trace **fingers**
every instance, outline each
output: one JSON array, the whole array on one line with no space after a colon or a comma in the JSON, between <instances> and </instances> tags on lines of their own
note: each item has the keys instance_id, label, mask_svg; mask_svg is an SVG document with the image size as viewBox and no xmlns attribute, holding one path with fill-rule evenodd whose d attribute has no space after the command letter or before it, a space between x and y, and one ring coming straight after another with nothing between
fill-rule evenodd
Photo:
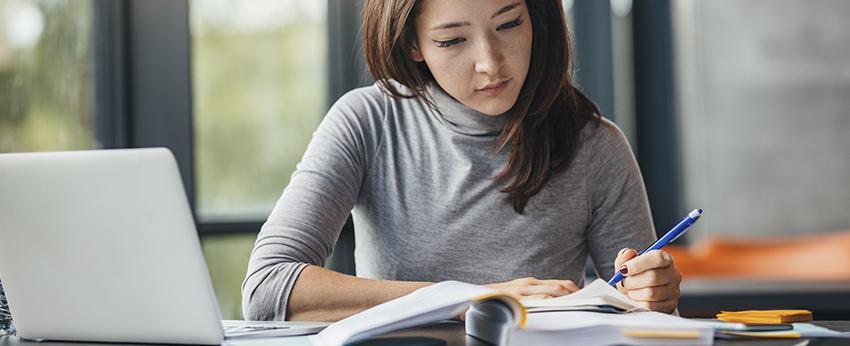
<instances>
[{"instance_id":1,"label":"fingers","mask_svg":"<svg viewBox=\"0 0 850 346\"><path fill-rule=\"evenodd\" d=\"M614 268L615 266L615 271L619 271L622 266L629 260L637 256L637 252L633 249L629 248L623 248L618 254L615 260Z\"/></svg>"},{"instance_id":2,"label":"fingers","mask_svg":"<svg viewBox=\"0 0 850 346\"><path fill-rule=\"evenodd\" d=\"M644 272L648 270L668 267L673 264L672 256L661 250L653 250L626 261L622 265L618 266L616 270L631 278L631 277ZM618 255L618 259L623 255L621 251L621 255Z\"/></svg>"},{"instance_id":3,"label":"fingers","mask_svg":"<svg viewBox=\"0 0 850 346\"><path fill-rule=\"evenodd\" d=\"M486 286L497 289L503 292L524 298L549 298L563 296L579 290L576 284L569 280L542 280L531 277L527 277L505 282L486 285Z\"/></svg>"},{"instance_id":4,"label":"fingers","mask_svg":"<svg viewBox=\"0 0 850 346\"><path fill-rule=\"evenodd\" d=\"M627 290L623 293L643 307L649 310L667 313L672 313L677 307L680 296L679 283L678 282L665 285Z\"/></svg>"},{"instance_id":5,"label":"fingers","mask_svg":"<svg viewBox=\"0 0 850 346\"><path fill-rule=\"evenodd\" d=\"M623 273L622 269L625 268L624 265L626 262L636 257L637 257L637 251L633 249L629 248L622 248L618 254L615 260L614 267L615 272L619 272ZM627 293L627 290L624 285L625 280L621 280L616 286L617 289L623 293Z\"/></svg>"},{"instance_id":6,"label":"fingers","mask_svg":"<svg viewBox=\"0 0 850 346\"><path fill-rule=\"evenodd\" d=\"M569 294L578 291L579 287L573 282L569 280L555 280L553 279L543 280L531 277L527 277L504 282L484 285L496 289L502 292L516 296L521 299L541 299L557 297Z\"/></svg>"},{"instance_id":7,"label":"fingers","mask_svg":"<svg viewBox=\"0 0 850 346\"><path fill-rule=\"evenodd\" d=\"M579 290L579 288L573 281L569 280L557 280L551 279L549 280L538 280L538 285L559 285L565 289L567 293L571 293L575 292Z\"/></svg>"},{"instance_id":8,"label":"fingers","mask_svg":"<svg viewBox=\"0 0 850 346\"><path fill-rule=\"evenodd\" d=\"M662 302L679 298L678 285L670 284L667 285L643 288L628 291L628 297L637 302Z\"/></svg>"},{"instance_id":9,"label":"fingers","mask_svg":"<svg viewBox=\"0 0 850 346\"><path fill-rule=\"evenodd\" d=\"M526 280L523 285L519 288L518 293L524 297L539 296L557 297L569 294L578 290L578 288L572 281L566 280L542 280L531 278L530 280Z\"/></svg>"},{"instance_id":10,"label":"fingers","mask_svg":"<svg viewBox=\"0 0 850 346\"><path fill-rule=\"evenodd\" d=\"M615 269L627 277L616 286L618 290L648 310L671 313L676 309L680 294L679 286L683 278L676 268L672 256L663 251L657 250L650 251L638 256L630 249L623 249L618 255L615 261Z\"/></svg>"},{"instance_id":11,"label":"fingers","mask_svg":"<svg viewBox=\"0 0 850 346\"><path fill-rule=\"evenodd\" d=\"M636 290L651 287L674 285L678 287L682 279L681 275L675 267L674 264L663 268L647 270L641 273L627 276L627 280L622 280L622 287L628 290Z\"/></svg>"}]
</instances>

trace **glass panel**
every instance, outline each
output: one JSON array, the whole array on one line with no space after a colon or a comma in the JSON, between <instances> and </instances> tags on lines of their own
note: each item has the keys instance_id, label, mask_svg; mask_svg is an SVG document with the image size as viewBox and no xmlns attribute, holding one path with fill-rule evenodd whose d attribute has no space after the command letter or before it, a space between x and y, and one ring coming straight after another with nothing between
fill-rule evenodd
<instances>
[{"instance_id":1,"label":"glass panel","mask_svg":"<svg viewBox=\"0 0 850 346\"><path fill-rule=\"evenodd\" d=\"M223 234L207 234L202 236L202 246L215 291L221 314L223 319L242 319L241 308L241 284L246 274L249 257L257 235L251 231L245 233Z\"/></svg>"},{"instance_id":2,"label":"glass panel","mask_svg":"<svg viewBox=\"0 0 850 346\"><path fill-rule=\"evenodd\" d=\"M92 6L91 1L61 1L5 0L0 2L0 152L86 149L95 147L92 100L93 95L91 38Z\"/></svg>"},{"instance_id":3,"label":"glass panel","mask_svg":"<svg viewBox=\"0 0 850 346\"><path fill-rule=\"evenodd\" d=\"M326 109L326 63L327 57L326 2L313 0L266 1L199 0L191 2L191 15L195 137L198 196L198 214L202 222L264 220L282 191Z\"/></svg>"}]
</instances>

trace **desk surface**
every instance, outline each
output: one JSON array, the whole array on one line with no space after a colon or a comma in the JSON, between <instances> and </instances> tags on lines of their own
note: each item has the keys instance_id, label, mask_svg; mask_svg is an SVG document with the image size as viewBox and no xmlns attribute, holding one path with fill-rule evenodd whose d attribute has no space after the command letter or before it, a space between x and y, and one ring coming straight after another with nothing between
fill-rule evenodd
<instances>
[{"instance_id":1,"label":"desk surface","mask_svg":"<svg viewBox=\"0 0 850 346\"><path fill-rule=\"evenodd\" d=\"M378 345L384 346L399 345L426 345L431 343L417 343L417 338L433 338L445 340L448 346L460 345L475 346L484 346L489 345L465 334L463 324L459 322L446 322L440 324L393 333L357 345L359 346ZM801 343L805 340L794 339L790 340L716 340L714 345L721 346L742 345L751 346L774 345L778 346L783 345L791 346L804 345L810 346L847 345L848 339L813 339L808 343ZM228 346L284 346L311 345L306 337L287 337L289 338L265 339L256 339L230 340L224 343ZM117 344L98 343L56 342L51 341L37 342L23 341L16 337L0 337L0 346L105 346ZM818 321L814 323L838 331L850 331L850 321Z\"/></svg>"},{"instance_id":2,"label":"desk surface","mask_svg":"<svg viewBox=\"0 0 850 346\"><path fill-rule=\"evenodd\" d=\"M711 279L701 280L692 279L683 281L681 286L682 294L678 305L681 315L689 317L713 318L719 310L775 309L779 308L812 310L816 319L829 320L843 320L850 316L850 281L817 281L803 282L799 281L745 280L740 279L730 280Z\"/></svg>"}]
</instances>

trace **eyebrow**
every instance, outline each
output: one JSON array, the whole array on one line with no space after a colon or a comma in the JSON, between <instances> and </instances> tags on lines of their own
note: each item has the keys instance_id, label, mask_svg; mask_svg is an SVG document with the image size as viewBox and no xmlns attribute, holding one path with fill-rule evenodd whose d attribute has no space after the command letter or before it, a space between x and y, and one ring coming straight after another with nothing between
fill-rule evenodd
<instances>
[{"instance_id":1,"label":"eyebrow","mask_svg":"<svg viewBox=\"0 0 850 346\"><path fill-rule=\"evenodd\" d=\"M444 30L464 26L470 25L470 22L453 22L449 23L443 24L430 28L429 30ZM517 3L510 4L499 9L496 13L491 16L491 19L498 17L498 16L518 8L521 4L520 2L515 2Z\"/></svg>"}]
</instances>

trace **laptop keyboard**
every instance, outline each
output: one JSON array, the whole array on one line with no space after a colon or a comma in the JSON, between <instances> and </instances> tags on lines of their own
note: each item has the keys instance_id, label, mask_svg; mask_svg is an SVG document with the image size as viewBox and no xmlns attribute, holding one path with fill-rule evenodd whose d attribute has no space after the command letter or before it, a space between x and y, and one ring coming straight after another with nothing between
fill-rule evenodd
<instances>
[{"instance_id":1,"label":"laptop keyboard","mask_svg":"<svg viewBox=\"0 0 850 346\"><path fill-rule=\"evenodd\" d=\"M273 337L303 335L315 334L321 331L328 323L300 322L266 321L243 321L225 320L221 322L226 339L241 338L264 337Z\"/></svg>"},{"instance_id":2,"label":"laptop keyboard","mask_svg":"<svg viewBox=\"0 0 850 346\"><path fill-rule=\"evenodd\" d=\"M292 328L287 326L261 326L225 326L224 329L225 333L229 334L236 333L254 332L258 331L277 330L283 330Z\"/></svg>"}]
</instances>

